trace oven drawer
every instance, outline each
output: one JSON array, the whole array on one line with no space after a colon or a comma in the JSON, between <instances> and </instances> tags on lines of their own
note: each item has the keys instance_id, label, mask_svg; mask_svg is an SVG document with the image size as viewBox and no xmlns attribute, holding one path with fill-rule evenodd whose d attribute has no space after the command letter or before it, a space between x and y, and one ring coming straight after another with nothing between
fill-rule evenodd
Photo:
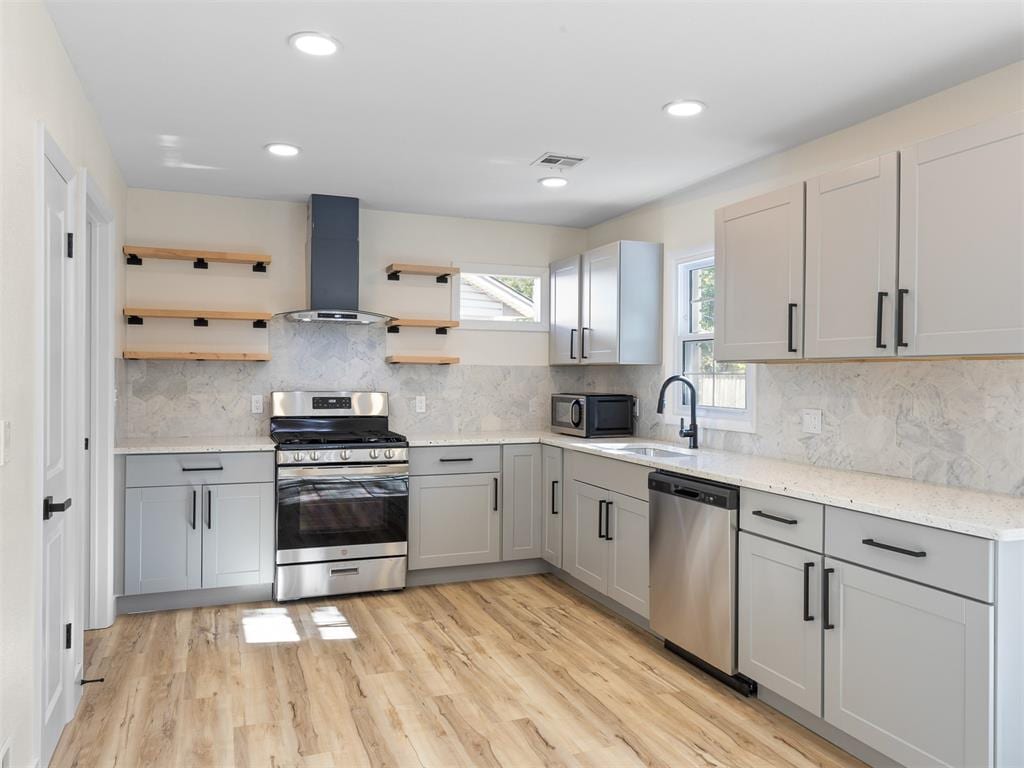
<instances>
[{"instance_id":1,"label":"oven drawer","mask_svg":"<svg viewBox=\"0 0 1024 768\"><path fill-rule=\"evenodd\" d=\"M500 445L469 445L461 446L455 445L439 447L419 447L410 449L410 475L434 475L500 472Z\"/></svg>"},{"instance_id":2,"label":"oven drawer","mask_svg":"<svg viewBox=\"0 0 1024 768\"><path fill-rule=\"evenodd\" d=\"M213 484L272 483L275 478L275 456L272 451L262 452L219 453L214 452L170 454L130 455L126 457L126 488Z\"/></svg>"},{"instance_id":3,"label":"oven drawer","mask_svg":"<svg viewBox=\"0 0 1024 768\"><path fill-rule=\"evenodd\" d=\"M275 600L283 601L320 596L402 589L406 583L406 557L390 557L364 560L350 560L308 564L282 565L277 566L274 588Z\"/></svg>"}]
</instances>

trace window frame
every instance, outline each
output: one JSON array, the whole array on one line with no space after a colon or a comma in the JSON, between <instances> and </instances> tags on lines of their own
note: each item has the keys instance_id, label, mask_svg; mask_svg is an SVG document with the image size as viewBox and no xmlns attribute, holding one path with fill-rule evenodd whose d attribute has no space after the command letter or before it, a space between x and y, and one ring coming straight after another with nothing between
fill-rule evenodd
<instances>
[{"instance_id":1,"label":"window frame","mask_svg":"<svg viewBox=\"0 0 1024 768\"><path fill-rule=\"evenodd\" d=\"M672 262L673 353L672 358L676 370L682 374L685 370L684 341L714 340L714 333L690 333L691 296L690 291L690 273L694 270L715 264L713 247L677 257ZM698 425L703 428L750 433L756 432L756 365L748 363L746 367L747 408L739 409L697 405ZM665 423L677 423L680 418L689 418L689 407L682 405L682 397L671 397L665 418ZM684 294L681 276L685 270L686 276ZM715 301L719 300L716 286Z\"/></svg>"},{"instance_id":2,"label":"window frame","mask_svg":"<svg viewBox=\"0 0 1024 768\"><path fill-rule=\"evenodd\" d=\"M549 269L545 267L507 264L462 263L458 265L461 272L516 277L527 277L540 278L540 321L508 322L489 320L463 320L461 316L461 274L452 275L451 306L451 318L460 321L459 329L476 330L522 332L548 332L550 326L549 287Z\"/></svg>"}]
</instances>

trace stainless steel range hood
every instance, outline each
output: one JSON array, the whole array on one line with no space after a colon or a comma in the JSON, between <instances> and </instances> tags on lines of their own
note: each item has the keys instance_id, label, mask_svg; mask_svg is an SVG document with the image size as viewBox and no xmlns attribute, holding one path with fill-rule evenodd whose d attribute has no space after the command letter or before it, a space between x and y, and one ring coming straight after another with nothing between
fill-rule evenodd
<instances>
[{"instance_id":1,"label":"stainless steel range hood","mask_svg":"<svg viewBox=\"0 0 1024 768\"><path fill-rule=\"evenodd\" d=\"M359 309L359 202L357 198L313 194L310 199L307 234L307 308L283 313L288 320L304 322L329 322L366 325L383 322L388 316Z\"/></svg>"}]
</instances>

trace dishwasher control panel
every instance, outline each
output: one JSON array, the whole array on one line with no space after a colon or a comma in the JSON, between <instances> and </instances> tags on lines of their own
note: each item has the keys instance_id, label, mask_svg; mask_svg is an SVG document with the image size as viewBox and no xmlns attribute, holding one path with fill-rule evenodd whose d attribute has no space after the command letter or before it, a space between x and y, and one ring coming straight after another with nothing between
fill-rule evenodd
<instances>
[{"instance_id":1,"label":"dishwasher control panel","mask_svg":"<svg viewBox=\"0 0 1024 768\"><path fill-rule=\"evenodd\" d=\"M722 485L709 481L689 478L662 472L654 472L649 475L648 487L650 491L666 494L699 503L726 509L738 509L739 488Z\"/></svg>"}]
</instances>

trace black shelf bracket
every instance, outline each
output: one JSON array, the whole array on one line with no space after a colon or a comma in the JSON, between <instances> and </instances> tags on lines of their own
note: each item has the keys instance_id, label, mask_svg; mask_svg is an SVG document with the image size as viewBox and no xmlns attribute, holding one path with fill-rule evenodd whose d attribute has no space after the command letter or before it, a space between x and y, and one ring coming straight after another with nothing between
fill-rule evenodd
<instances>
[{"instance_id":1,"label":"black shelf bracket","mask_svg":"<svg viewBox=\"0 0 1024 768\"><path fill-rule=\"evenodd\" d=\"M143 263L142 259L136 254L128 254L126 258L126 264L136 266L141 266Z\"/></svg>"},{"instance_id":2,"label":"black shelf bracket","mask_svg":"<svg viewBox=\"0 0 1024 768\"><path fill-rule=\"evenodd\" d=\"M387 333L392 334L397 334L401 331L399 326L388 326L387 329Z\"/></svg>"},{"instance_id":3,"label":"black shelf bracket","mask_svg":"<svg viewBox=\"0 0 1024 768\"><path fill-rule=\"evenodd\" d=\"M209 327L209 322L206 318L198 317L193 320L193 325L196 327Z\"/></svg>"},{"instance_id":4,"label":"black shelf bracket","mask_svg":"<svg viewBox=\"0 0 1024 768\"><path fill-rule=\"evenodd\" d=\"M435 334L440 335L447 335L448 331L448 327L439 327L435 329Z\"/></svg>"},{"instance_id":5,"label":"black shelf bracket","mask_svg":"<svg viewBox=\"0 0 1024 768\"><path fill-rule=\"evenodd\" d=\"M127 317L127 325L143 325L144 321L143 317L135 315L131 315Z\"/></svg>"},{"instance_id":6,"label":"black shelf bracket","mask_svg":"<svg viewBox=\"0 0 1024 768\"><path fill-rule=\"evenodd\" d=\"M391 281L399 281L401 273L400 271L388 272L387 279Z\"/></svg>"},{"instance_id":7,"label":"black shelf bracket","mask_svg":"<svg viewBox=\"0 0 1024 768\"><path fill-rule=\"evenodd\" d=\"M193 267L196 269L204 269L204 270L209 268L209 264L204 258L198 258L193 263Z\"/></svg>"},{"instance_id":8,"label":"black shelf bracket","mask_svg":"<svg viewBox=\"0 0 1024 768\"><path fill-rule=\"evenodd\" d=\"M267 266L265 262L258 262L252 265L252 271L258 273L267 273Z\"/></svg>"},{"instance_id":9,"label":"black shelf bracket","mask_svg":"<svg viewBox=\"0 0 1024 768\"><path fill-rule=\"evenodd\" d=\"M267 328L267 321L261 319L253 320L252 327L258 329L263 329Z\"/></svg>"},{"instance_id":10,"label":"black shelf bracket","mask_svg":"<svg viewBox=\"0 0 1024 768\"><path fill-rule=\"evenodd\" d=\"M449 281L450 274L444 274L436 277L436 282L440 284L447 284Z\"/></svg>"}]
</instances>

